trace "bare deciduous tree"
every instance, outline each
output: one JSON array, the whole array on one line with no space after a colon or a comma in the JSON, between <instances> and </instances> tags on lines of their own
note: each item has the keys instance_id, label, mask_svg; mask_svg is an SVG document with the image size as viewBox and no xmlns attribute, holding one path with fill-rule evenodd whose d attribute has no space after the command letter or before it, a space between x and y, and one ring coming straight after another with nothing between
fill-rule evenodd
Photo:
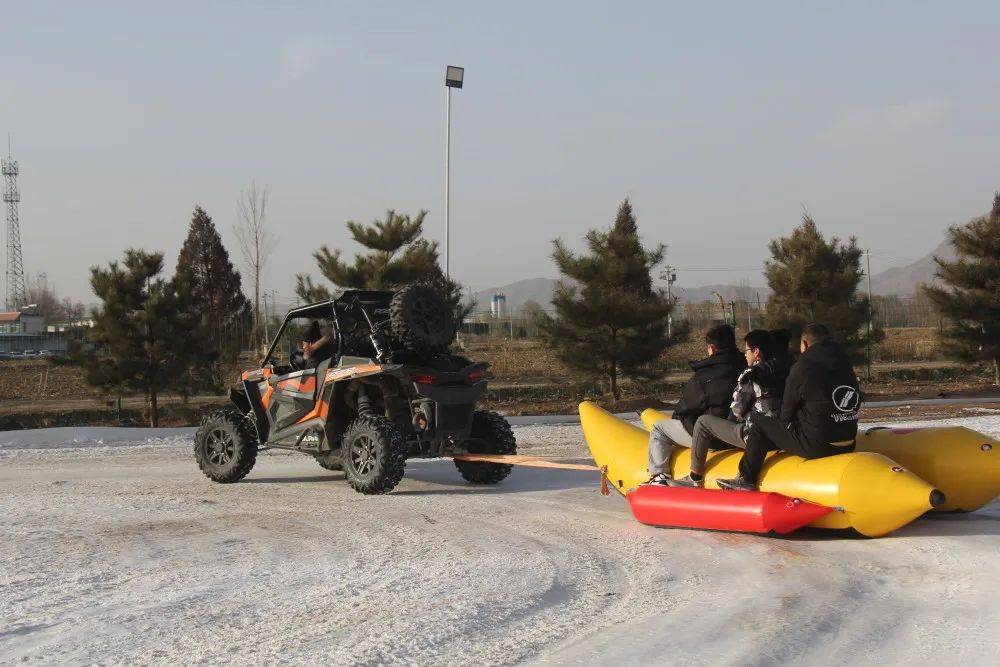
<instances>
[{"instance_id":1,"label":"bare deciduous tree","mask_svg":"<svg viewBox=\"0 0 1000 667\"><path fill-rule=\"evenodd\" d=\"M27 278L26 297L27 304L34 306L34 312L43 316L48 323L66 322L82 318L86 310L83 304L66 297L60 299L53 284L49 282L45 272Z\"/></svg>"},{"instance_id":2,"label":"bare deciduous tree","mask_svg":"<svg viewBox=\"0 0 1000 667\"><path fill-rule=\"evenodd\" d=\"M237 205L238 221L234 228L245 261L253 277L254 301L254 326L255 338L259 338L261 327L261 278L268 259L276 245L276 240L266 228L266 216L269 197L269 186L258 186L255 180L251 180L249 187L241 192Z\"/></svg>"}]
</instances>

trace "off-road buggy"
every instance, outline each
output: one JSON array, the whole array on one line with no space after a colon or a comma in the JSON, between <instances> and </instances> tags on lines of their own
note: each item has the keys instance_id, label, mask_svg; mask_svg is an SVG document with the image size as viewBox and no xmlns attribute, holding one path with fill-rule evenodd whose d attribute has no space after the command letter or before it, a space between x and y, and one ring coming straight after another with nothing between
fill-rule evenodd
<instances>
[{"instance_id":1,"label":"off-road buggy","mask_svg":"<svg viewBox=\"0 0 1000 667\"><path fill-rule=\"evenodd\" d=\"M457 329L451 306L434 284L414 283L395 292L347 290L331 299L293 309L287 314L258 369L243 372L239 384L230 390L231 404L205 419L195 437L194 454L200 468L213 481L224 483L238 482L253 468L258 450L285 449L312 455L327 470L343 470L349 484L360 493L378 494L390 491L402 480L406 460L465 454L516 454L515 438L507 421L497 413L475 410L486 389L489 363L474 363L449 351ZM511 466L497 463L455 460L459 473L471 483L486 484L498 483L510 474ZM327 359L305 358L294 349L304 328L318 324L325 325L331 352Z\"/></svg>"}]
</instances>

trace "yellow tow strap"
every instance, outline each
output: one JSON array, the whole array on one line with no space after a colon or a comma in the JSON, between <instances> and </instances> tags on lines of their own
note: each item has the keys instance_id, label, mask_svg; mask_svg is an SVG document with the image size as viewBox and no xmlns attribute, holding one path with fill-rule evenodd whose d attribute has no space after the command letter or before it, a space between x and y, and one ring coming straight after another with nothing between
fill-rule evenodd
<instances>
[{"instance_id":1,"label":"yellow tow strap","mask_svg":"<svg viewBox=\"0 0 1000 667\"><path fill-rule=\"evenodd\" d=\"M599 467L589 464L569 463L535 456L519 455L473 454L457 454L450 457L455 460L462 461L495 463L502 464L555 469L592 471L601 470L601 493L606 496L610 494L608 483L606 466Z\"/></svg>"}]
</instances>

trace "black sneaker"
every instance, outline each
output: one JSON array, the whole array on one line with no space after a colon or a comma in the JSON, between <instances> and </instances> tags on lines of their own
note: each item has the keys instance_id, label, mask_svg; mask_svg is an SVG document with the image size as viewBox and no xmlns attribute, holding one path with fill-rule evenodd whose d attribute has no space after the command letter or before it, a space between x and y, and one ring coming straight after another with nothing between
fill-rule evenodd
<instances>
[{"instance_id":1,"label":"black sneaker","mask_svg":"<svg viewBox=\"0 0 1000 667\"><path fill-rule=\"evenodd\" d=\"M671 479L667 481L667 485L674 487L703 488L704 482L702 479L696 480L691 477L691 474L679 479Z\"/></svg>"},{"instance_id":2,"label":"black sneaker","mask_svg":"<svg viewBox=\"0 0 1000 667\"><path fill-rule=\"evenodd\" d=\"M727 490L742 491L756 491L757 489L756 485L747 481L740 476L729 479L719 479L715 481L720 488Z\"/></svg>"},{"instance_id":3,"label":"black sneaker","mask_svg":"<svg viewBox=\"0 0 1000 667\"><path fill-rule=\"evenodd\" d=\"M672 481L671 476L665 473L659 473L650 478L644 485L648 485L669 486Z\"/></svg>"}]
</instances>

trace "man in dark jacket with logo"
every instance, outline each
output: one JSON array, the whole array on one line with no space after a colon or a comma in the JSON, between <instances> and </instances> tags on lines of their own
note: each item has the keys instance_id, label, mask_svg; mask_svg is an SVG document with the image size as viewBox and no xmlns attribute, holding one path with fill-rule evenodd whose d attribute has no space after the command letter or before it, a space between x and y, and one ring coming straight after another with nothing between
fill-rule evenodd
<instances>
[{"instance_id":1,"label":"man in dark jacket with logo","mask_svg":"<svg viewBox=\"0 0 1000 667\"><path fill-rule=\"evenodd\" d=\"M705 338L709 357L689 363L695 375L684 385L679 403L674 410L671 418L656 423L650 433L648 467L651 476L650 483L665 484L670 480L669 464L674 448L678 445L690 447L694 425L700 415L709 414L725 418L729 415L733 389L739 375L747 366L744 356L736 347L735 332L730 325L718 325L708 331Z\"/></svg>"},{"instance_id":2,"label":"man in dark jacket with logo","mask_svg":"<svg viewBox=\"0 0 1000 667\"><path fill-rule=\"evenodd\" d=\"M703 487L707 457L710 450L733 448L745 449L745 436L757 415L777 417L780 413L782 396L789 371L786 354L782 357L776 355L774 348L774 336L767 330L760 329L751 331L744 337L746 360L750 366L739 375L731 404L731 413L728 419L705 413L696 421L692 437L690 474L683 478L667 481L668 485L699 488ZM783 344L787 347L787 339Z\"/></svg>"},{"instance_id":3,"label":"man in dark jacket with logo","mask_svg":"<svg viewBox=\"0 0 1000 667\"><path fill-rule=\"evenodd\" d=\"M737 490L755 490L768 451L782 450L810 459L850 452L854 450L861 400L859 386L851 363L844 349L829 339L829 331L823 324L810 324L804 328L801 339L802 356L791 368L785 387L780 418L756 415L746 438L747 446L739 467L740 473L736 478L716 481L720 487Z\"/></svg>"}]
</instances>

